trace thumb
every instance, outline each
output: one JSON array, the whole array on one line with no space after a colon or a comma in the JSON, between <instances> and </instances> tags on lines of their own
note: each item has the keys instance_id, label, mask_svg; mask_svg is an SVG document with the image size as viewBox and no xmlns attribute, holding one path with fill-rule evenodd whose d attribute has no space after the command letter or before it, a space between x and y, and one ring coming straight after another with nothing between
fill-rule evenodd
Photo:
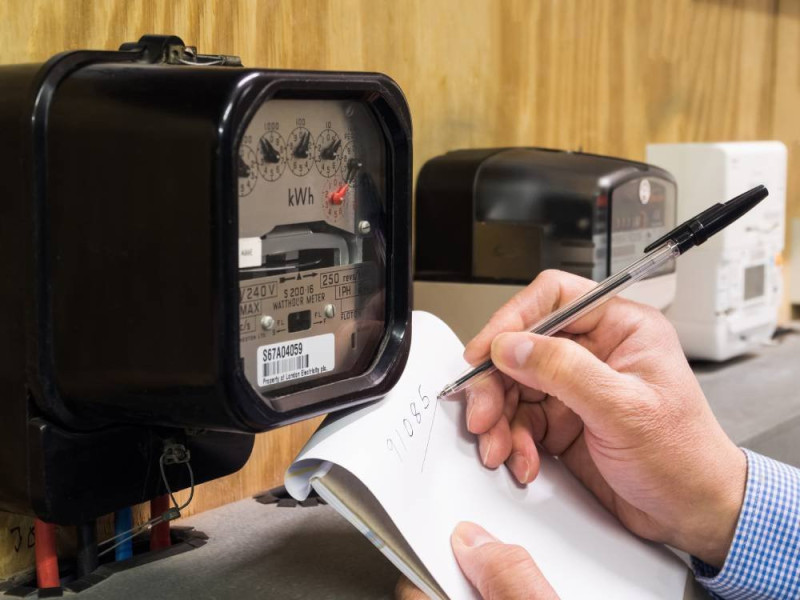
<instances>
[{"instance_id":1,"label":"thumb","mask_svg":"<svg viewBox=\"0 0 800 600\"><path fill-rule=\"evenodd\" d=\"M468 522L463 522L458 524L451 538L451 542L454 553L460 567L469 581L479 592L484 599L499 600L525 599L538 600L557 600L558 596L544 577L527 551L519 546L503 544L479 526Z\"/></svg>"},{"instance_id":2,"label":"thumb","mask_svg":"<svg viewBox=\"0 0 800 600\"><path fill-rule=\"evenodd\" d=\"M560 400L587 422L598 424L618 414L618 409L630 404L630 400L638 394L638 387L632 379L617 372L578 343L565 338L544 336L528 333L503 333L494 338L491 349L491 358L496 367L521 384L543 392Z\"/></svg>"}]
</instances>

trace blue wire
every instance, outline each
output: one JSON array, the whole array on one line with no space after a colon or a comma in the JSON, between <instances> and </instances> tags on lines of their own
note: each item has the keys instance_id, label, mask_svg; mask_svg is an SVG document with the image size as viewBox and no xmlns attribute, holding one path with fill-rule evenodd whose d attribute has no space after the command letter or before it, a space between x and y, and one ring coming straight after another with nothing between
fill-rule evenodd
<instances>
[{"instance_id":1,"label":"blue wire","mask_svg":"<svg viewBox=\"0 0 800 600\"><path fill-rule=\"evenodd\" d=\"M132 530L132 509L129 507L116 511L115 516L115 535L119 535ZM119 561L131 558L133 554L133 542L132 537L119 544L115 549L115 560Z\"/></svg>"}]
</instances>

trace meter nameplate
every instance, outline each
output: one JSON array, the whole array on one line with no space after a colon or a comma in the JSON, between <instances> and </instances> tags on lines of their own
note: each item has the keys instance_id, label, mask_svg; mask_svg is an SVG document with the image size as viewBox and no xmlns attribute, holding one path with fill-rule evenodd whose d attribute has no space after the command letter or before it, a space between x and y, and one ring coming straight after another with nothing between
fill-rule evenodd
<instances>
[{"instance_id":1,"label":"meter nameplate","mask_svg":"<svg viewBox=\"0 0 800 600\"><path fill-rule=\"evenodd\" d=\"M240 343L246 374L261 387L295 381L300 378L321 377L353 367L358 357L357 349L374 344L382 329L383 317L383 300L379 288L377 267L371 263L359 263L351 265L324 269L292 275L240 281L240 304L239 309ZM314 337L322 337L314 334L336 334L342 340L340 344L331 343L332 359L316 372L307 372L299 377L271 378L265 383L261 354L263 348L275 347L302 340L303 330ZM258 353L258 362L245 358ZM313 356L309 365L315 365Z\"/></svg>"},{"instance_id":2,"label":"meter nameplate","mask_svg":"<svg viewBox=\"0 0 800 600\"><path fill-rule=\"evenodd\" d=\"M333 333L321 335L295 339L290 341L271 344L259 347L256 355L259 386L265 386L288 382L315 375L322 375L335 369L335 338Z\"/></svg>"}]
</instances>

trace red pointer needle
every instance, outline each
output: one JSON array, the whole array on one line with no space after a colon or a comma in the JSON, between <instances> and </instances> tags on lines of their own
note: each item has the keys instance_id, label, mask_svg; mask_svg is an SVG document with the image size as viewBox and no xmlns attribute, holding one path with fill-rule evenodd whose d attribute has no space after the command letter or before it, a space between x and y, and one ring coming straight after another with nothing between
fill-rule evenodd
<instances>
[{"instance_id":1,"label":"red pointer needle","mask_svg":"<svg viewBox=\"0 0 800 600\"><path fill-rule=\"evenodd\" d=\"M345 183L338 189L330 194L330 197L329 197L331 204L338 205L342 204L345 196L349 189L349 184Z\"/></svg>"}]
</instances>

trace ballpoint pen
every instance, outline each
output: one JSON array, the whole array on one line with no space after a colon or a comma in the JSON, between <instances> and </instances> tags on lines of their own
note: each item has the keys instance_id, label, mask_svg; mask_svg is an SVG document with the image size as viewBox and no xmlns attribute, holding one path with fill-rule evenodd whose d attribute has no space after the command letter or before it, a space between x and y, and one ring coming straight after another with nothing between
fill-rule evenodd
<instances>
[{"instance_id":1,"label":"ballpoint pen","mask_svg":"<svg viewBox=\"0 0 800 600\"><path fill-rule=\"evenodd\" d=\"M550 336L560 331L579 318L612 298L635 282L640 280L693 247L702 244L709 238L735 221L768 196L768 190L760 185L724 203L717 203L677 227L645 248L645 256L597 285L588 292L536 323L529 331L537 334ZM479 365L464 372L438 394L438 398L449 396L462 390L497 370L492 361L488 359Z\"/></svg>"}]
</instances>

